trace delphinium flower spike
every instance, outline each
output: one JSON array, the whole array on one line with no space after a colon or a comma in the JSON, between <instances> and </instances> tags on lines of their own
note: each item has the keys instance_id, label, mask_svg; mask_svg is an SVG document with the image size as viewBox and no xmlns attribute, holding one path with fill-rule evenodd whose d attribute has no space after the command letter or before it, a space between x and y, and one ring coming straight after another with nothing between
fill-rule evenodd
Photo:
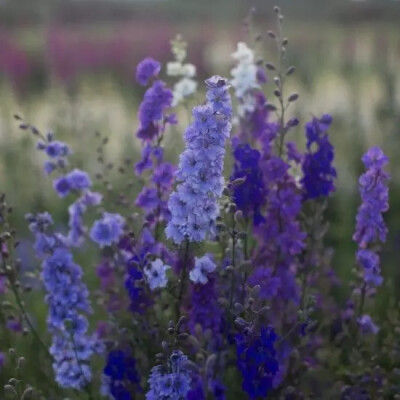
<instances>
[{"instance_id":1,"label":"delphinium flower spike","mask_svg":"<svg viewBox=\"0 0 400 400\"><path fill-rule=\"evenodd\" d=\"M260 285L254 285L252 289L248 288L246 295L246 300L241 306L236 314L235 322L238 332L234 336L234 342L236 346L236 361L237 367L242 377L242 390L247 394L250 399L267 398L269 393L279 384L279 376L286 366L282 365L279 355L279 350L282 338L279 338L274 329L265 322L269 312L268 309L260 296Z\"/></svg>"},{"instance_id":2,"label":"delphinium flower spike","mask_svg":"<svg viewBox=\"0 0 400 400\"><path fill-rule=\"evenodd\" d=\"M30 231L35 235L36 241L35 247L42 261L42 277L47 294L46 300L49 310L47 324L53 340L50 352L53 358L53 367L57 382L61 387L81 389L87 386L91 380L91 372L89 361L93 355L101 350L101 344L94 335L88 336L88 322L86 317L91 311L88 289L82 280L82 270L73 260L72 254L65 245L64 237L51 233L52 218L47 212L43 214L33 215L27 215Z\"/></svg>"},{"instance_id":3,"label":"delphinium flower spike","mask_svg":"<svg viewBox=\"0 0 400 400\"><path fill-rule=\"evenodd\" d=\"M321 277L323 273L322 268L313 268L320 264L324 254L324 245L323 247L324 234L327 230L324 218L324 214L327 204L327 199L335 190L336 169L333 164L334 158L334 148L330 141L328 130L332 123L332 117L328 114L324 114L319 118L313 117L311 121L307 123L305 127L306 144L307 152L303 155L301 154L297 155L294 147L294 143L288 142L288 156L293 160L295 164L300 164L302 169L302 177L299 181L303 194L304 207L303 212L303 224L304 228L307 232L307 239L305 248L299 273L301 276L301 296L300 307L303 308L309 292L310 280L317 282Z\"/></svg>"},{"instance_id":4,"label":"delphinium flower spike","mask_svg":"<svg viewBox=\"0 0 400 400\"><path fill-rule=\"evenodd\" d=\"M44 172L49 175L55 175L58 171L58 177L53 178L53 187L59 197L63 198L73 194L79 197L68 207L69 217L68 225L69 229L65 239L69 246L74 246L78 247L83 244L85 235L87 230L83 220L84 215L88 208L99 205L102 201L102 197L98 192L91 192L92 182L88 173L77 168L73 169L68 172L69 158L71 151L69 147L66 143L55 140L55 136L53 132L49 132L45 135L40 132L38 128L30 126L33 134L38 138L37 145L37 149L44 152L48 158L44 164Z\"/></svg>"},{"instance_id":5,"label":"delphinium flower spike","mask_svg":"<svg viewBox=\"0 0 400 400\"><path fill-rule=\"evenodd\" d=\"M365 332L366 321L370 320L369 316L363 315L364 309L365 296L368 294L368 290L381 285L383 281L380 269L380 257L374 245L385 242L388 230L382 215L389 210L388 196L388 187L389 175L384 169L388 162L388 158L379 147L372 147L363 155L362 160L366 168L366 172L362 174L359 180L359 188L362 201L356 217L356 228L352 239L358 244L357 256L357 260L361 268L361 273L363 282L361 288L360 303L357 315L358 323ZM375 332L377 331L372 322L370 332Z\"/></svg>"},{"instance_id":6,"label":"delphinium flower spike","mask_svg":"<svg viewBox=\"0 0 400 400\"><path fill-rule=\"evenodd\" d=\"M190 389L191 375L188 358L181 350L174 350L168 357L165 364L158 365L152 368L150 376L148 380L149 384L149 390L146 395L146 400L157 400L162 398L166 400L185 400Z\"/></svg>"},{"instance_id":7,"label":"delphinium flower spike","mask_svg":"<svg viewBox=\"0 0 400 400\"><path fill-rule=\"evenodd\" d=\"M215 222L219 213L218 200L222 193L224 180L222 175L225 150L225 142L229 135L231 126L230 121L232 113L230 97L228 91L229 86L226 80L218 76L214 76L206 81L207 91L207 101L205 105L194 107L193 112L194 122L188 127L185 133L185 139L186 147L180 158L179 168L177 173L178 185L175 192L171 195L168 203L171 214L171 219L168 223L166 230L167 237L179 245L185 238L190 242L200 242L215 234Z\"/></svg>"},{"instance_id":8,"label":"delphinium flower spike","mask_svg":"<svg viewBox=\"0 0 400 400\"><path fill-rule=\"evenodd\" d=\"M164 150L162 146L167 125L178 123L174 114L167 114L172 104L173 94L163 81L157 78L161 70L161 64L152 59L145 59L137 67L138 82L143 85L148 84L151 79L155 79L151 86L146 91L139 109L139 116L140 126L137 132L137 137L142 140L142 158L135 166L135 171L138 176L144 176L145 171L149 171L146 179L146 183L138 195L134 204L145 211L145 219L154 233L155 239L159 239L161 223L169 218L169 214L167 206L167 200L172 186L175 169L173 165L164 160Z\"/></svg>"},{"instance_id":9,"label":"delphinium flower spike","mask_svg":"<svg viewBox=\"0 0 400 400\"><path fill-rule=\"evenodd\" d=\"M128 400L132 399L130 388L134 390L136 394L142 391L140 384L140 377L137 370L137 361L129 352L121 349L113 349L108 354L106 364L103 370L102 388L101 389L102 394L109 397L114 400Z\"/></svg>"},{"instance_id":10,"label":"delphinium flower spike","mask_svg":"<svg viewBox=\"0 0 400 400\"><path fill-rule=\"evenodd\" d=\"M311 121L307 123L305 128L307 140L307 152L302 163L303 176L301 183L303 187L305 199L315 199L321 197L325 197L335 190L334 181L336 177L336 171L332 164L334 157L334 149L329 140L327 132L332 122L332 117L326 113L319 119L314 117Z\"/></svg>"}]
</instances>

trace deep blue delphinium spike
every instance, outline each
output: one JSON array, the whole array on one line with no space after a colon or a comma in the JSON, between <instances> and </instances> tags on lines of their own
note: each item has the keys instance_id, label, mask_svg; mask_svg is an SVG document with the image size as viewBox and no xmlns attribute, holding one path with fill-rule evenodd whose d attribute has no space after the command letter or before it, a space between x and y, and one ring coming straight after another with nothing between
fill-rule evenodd
<instances>
[{"instance_id":1,"label":"deep blue delphinium spike","mask_svg":"<svg viewBox=\"0 0 400 400\"><path fill-rule=\"evenodd\" d=\"M273 388L273 380L279 369L279 365L275 348L275 344L277 336L272 328L261 327L260 334L249 332L236 334L237 365L242 377L242 388L248 395L250 399L266 398L268 394Z\"/></svg>"},{"instance_id":2,"label":"deep blue delphinium spike","mask_svg":"<svg viewBox=\"0 0 400 400\"><path fill-rule=\"evenodd\" d=\"M114 400L132 400L135 398L129 389L133 387L136 394L142 391L140 384L140 377L137 370L136 359L127 352L122 350L116 350L111 350L108 354L106 364L103 370L103 384L102 389L103 393L107 394Z\"/></svg>"},{"instance_id":3,"label":"deep blue delphinium spike","mask_svg":"<svg viewBox=\"0 0 400 400\"><path fill-rule=\"evenodd\" d=\"M334 181L336 177L336 171L332 164L334 157L334 148L330 142L327 132L332 122L332 117L329 115L324 115L319 119L313 117L312 121L306 124L307 150L302 164L303 176L301 182L304 189L304 200L325 197L335 190Z\"/></svg>"},{"instance_id":4,"label":"deep blue delphinium spike","mask_svg":"<svg viewBox=\"0 0 400 400\"><path fill-rule=\"evenodd\" d=\"M238 138L232 141L234 151L233 154L235 161L233 173L230 178L231 182L239 178L245 178L244 182L240 185L234 187L233 195L233 199L238 209L242 211L245 218L252 218L255 226L265 221L261 212L266 200L266 191L263 180L262 173L259 167L259 162L261 155L259 151L253 148L247 143L242 144Z\"/></svg>"}]
</instances>

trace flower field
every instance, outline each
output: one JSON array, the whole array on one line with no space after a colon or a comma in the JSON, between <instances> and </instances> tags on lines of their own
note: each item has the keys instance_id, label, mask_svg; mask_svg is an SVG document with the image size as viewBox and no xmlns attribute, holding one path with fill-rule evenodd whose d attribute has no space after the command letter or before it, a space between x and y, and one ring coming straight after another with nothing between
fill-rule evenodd
<instances>
[{"instance_id":1,"label":"flower field","mask_svg":"<svg viewBox=\"0 0 400 400\"><path fill-rule=\"evenodd\" d=\"M397 265L399 176L397 168L399 81L389 70L399 63L397 35L390 39L386 29L375 37L386 44L377 50L387 69L367 62L370 47L341 35L329 53L323 45L310 49L307 33L292 40L308 49L306 58L292 42L290 21L277 6L269 14L267 30L255 8L250 10L241 29L229 28L235 43L231 51L224 33L209 22L209 32L201 37L180 34L168 23L158 25L146 40L140 40L141 25L97 41L54 26L45 32L40 63L11 35L0 38L1 106L0 220L0 399L37 400L107 399L118 400L355 399L400 399L400 321ZM31 78L42 73L46 80ZM309 67L321 61L319 70Z\"/></svg>"}]
</instances>

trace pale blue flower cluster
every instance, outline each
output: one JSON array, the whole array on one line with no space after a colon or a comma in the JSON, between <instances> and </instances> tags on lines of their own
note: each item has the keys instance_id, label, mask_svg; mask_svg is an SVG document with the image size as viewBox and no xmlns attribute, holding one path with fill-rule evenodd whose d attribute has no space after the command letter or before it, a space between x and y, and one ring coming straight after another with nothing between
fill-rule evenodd
<instances>
[{"instance_id":1,"label":"pale blue flower cluster","mask_svg":"<svg viewBox=\"0 0 400 400\"><path fill-rule=\"evenodd\" d=\"M190 272L189 277L191 281L197 284L205 284L209 281L207 275L215 271L216 265L211 258L210 255L207 254L202 257L195 257L195 263L194 267Z\"/></svg>"},{"instance_id":2,"label":"pale blue flower cluster","mask_svg":"<svg viewBox=\"0 0 400 400\"><path fill-rule=\"evenodd\" d=\"M125 222L124 218L121 215L104 212L102 218L94 222L93 226L90 232L90 238L95 242L101 247L111 246L113 244L117 244L122 235Z\"/></svg>"},{"instance_id":3,"label":"pale blue flower cluster","mask_svg":"<svg viewBox=\"0 0 400 400\"><path fill-rule=\"evenodd\" d=\"M215 221L219 213L218 200L222 193L224 185L223 172L225 149L225 141L229 136L231 128L230 120L232 113L231 99L228 91L229 87L226 80L218 76L214 76L206 81L207 91L207 101L205 105L198 106L193 109L193 122L187 129L185 133L186 147L180 158L179 168L176 177L180 181L175 192L170 196L169 207L171 218L166 229L166 235L176 243L180 243L186 238L192 242L200 242L205 240L207 236L215 234Z\"/></svg>"},{"instance_id":4,"label":"pale blue flower cluster","mask_svg":"<svg viewBox=\"0 0 400 400\"><path fill-rule=\"evenodd\" d=\"M174 351L169 358L167 367L160 365L156 366L152 369L149 381L150 389L146 396L146 400L157 400L161 399L168 400L181 400L186 399L190 388L191 379L187 365L188 361L187 357L180 351Z\"/></svg>"},{"instance_id":5,"label":"pale blue flower cluster","mask_svg":"<svg viewBox=\"0 0 400 400\"><path fill-rule=\"evenodd\" d=\"M172 267L165 265L161 259L156 259L155 261L151 262L149 267L145 268L144 272L146 277L147 282L151 290L155 290L157 288L161 288L166 287L167 283L168 283L168 279L166 275L166 271Z\"/></svg>"}]
</instances>

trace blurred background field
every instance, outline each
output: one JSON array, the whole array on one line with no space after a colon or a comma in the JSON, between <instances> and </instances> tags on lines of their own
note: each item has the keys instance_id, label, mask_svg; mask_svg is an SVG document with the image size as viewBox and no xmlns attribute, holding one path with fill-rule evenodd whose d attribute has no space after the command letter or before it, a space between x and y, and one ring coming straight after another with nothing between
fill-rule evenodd
<instances>
[{"instance_id":1,"label":"blurred background field","mask_svg":"<svg viewBox=\"0 0 400 400\"><path fill-rule=\"evenodd\" d=\"M362 170L360 158L367 147L377 144L390 156L392 177L391 208L388 219L391 230L390 240L385 250L384 269L393 279L386 280L390 286L400 284L399 264L395 256L400 242L400 164L398 160L400 147L400 2L392 0L360 1L338 0L267 1L231 0L152 0L134 1L66 0L62 1L0 0L0 191L7 193L9 201L15 207L14 220L17 229L23 237L29 238L23 217L27 212L48 210L67 221L66 203L58 199L51 189L51 182L43 176L41 169L41 155L34 150L34 142L28 134L20 131L12 115L19 114L26 120L44 130L53 130L58 137L70 143L76 164L93 173L97 172L95 135L97 131L111 139L106 152L112 160L138 159L139 144L135 138L137 108L144 90L133 81L136 64L145 56L151 56L163 62L171 60L170 40L180 32L189 45L189 61L196 64L201 79L215 73L227 76L232 65L230 56L238 40L249 40L241 23L252 5L257 7L255 31L263 34L274 27L273 4L280 4L286 17L286 34L290 40L289 63L295 65L298 71L290 85L302 96L295 111L303 124L314 114L329 112L335 118L331 136L336 148L336 165L339 174L338 189L330 203L331 227L329 240L335 249L334 261L341 277L349 277L353 262L354 247L351 240L355 212L358 202L357 177ZM188 120L186 109L179 111L180 125L168 134L167 146L170 160L176 160L181 147L181 135ZM129 168L126 174L111 172L112 182L117 189L122 188L127 179L133 179L133 170ZM275 55L269 45L263 42L257 44L260 57L267 61L273 61ZM27 244L22 255L28 267L36 264ZM298 127L296 140L302 141L303 129ZM91 260L84 268L94 268L96 260Z\"/></svg>"}]
</instances>

